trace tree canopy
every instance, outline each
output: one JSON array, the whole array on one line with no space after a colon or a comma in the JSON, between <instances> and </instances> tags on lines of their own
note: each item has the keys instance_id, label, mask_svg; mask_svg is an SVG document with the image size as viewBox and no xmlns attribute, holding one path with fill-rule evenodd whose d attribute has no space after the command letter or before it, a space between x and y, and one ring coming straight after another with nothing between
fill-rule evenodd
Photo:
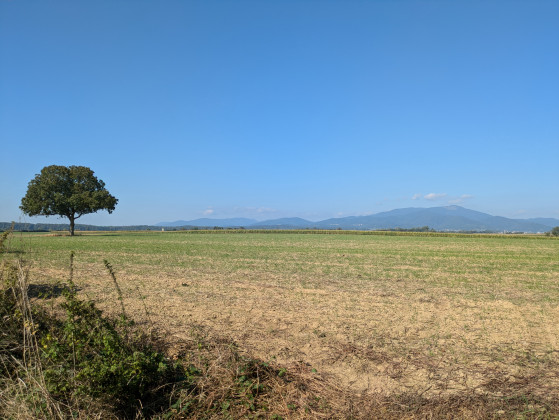
<instances>
[{"instance_id":1,"label":"tree canopy","mask_svg":"<svg viewBox=\"0 0 559 420\"><path fill-rule=\"evenodd\" d=\"M553 228L550 232L551 235L554 236L559 236L559 226L557 226Z\"/></svg>"},{"instance_id":2,"label":"tree canopy","mask_svg":"<svg viewBox=\"0 0 559 420\"><path fill-rule=\"evenodd\" d=\"M98 179L90 168L82 166L64 166L52 165L44 167L29 183L26 195L22 199L20 209L26 214L30 216L38 215L67 217L70 222L70 234L74 236L74 228L75 220L85 214L94 213L101 210L107 210L110 214L114 210L118 200L108 192L103 181Z\"/></svg>"}]
</instances>

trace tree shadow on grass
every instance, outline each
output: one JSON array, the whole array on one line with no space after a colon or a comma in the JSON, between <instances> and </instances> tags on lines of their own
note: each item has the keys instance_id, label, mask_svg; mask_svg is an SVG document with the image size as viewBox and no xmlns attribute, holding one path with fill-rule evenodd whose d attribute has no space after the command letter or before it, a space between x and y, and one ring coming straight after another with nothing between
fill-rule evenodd
<instances>
[{"instance_id":1,"label":"tree shadow on grass","mask_svg":"<svg viewBox=\"0 0 559 420\"><path fill-rule=\"evenodd\" d=\"M26 252L22 250L9 249L5 249L0 251L2 252L0 253L7 254L22 255Z\"/></svg>"},{"instance_id":2,"label":"tree shadow on grass","mask_svg":"<svg viewBox=\"0 0 559 420\"><path fill-rule=\"evenodd\" d=\"M29 284L27 292L29 298L47 299L51 299L59 297L65 293L74 292L81 290L80 288L76 287L71 288L71 287L67 285L53 284Z\"/></svg>"}]
</instances>

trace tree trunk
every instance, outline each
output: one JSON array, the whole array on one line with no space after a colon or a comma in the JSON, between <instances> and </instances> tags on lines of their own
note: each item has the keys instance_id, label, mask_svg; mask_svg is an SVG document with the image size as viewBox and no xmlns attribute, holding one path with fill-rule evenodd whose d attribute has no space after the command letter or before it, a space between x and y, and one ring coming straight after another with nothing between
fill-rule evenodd
<instances>
[{"instance_id":1,"label":"tree trunk","mask_svg":"<svg viewBox=\"0 0 559 420\"><path fill-rule=\"evenodd\" d=\"M75 220L75 216L73 215L69 216L68 215L70 222L70 229L69 227L70 235L73 236L74 236Z\"/></svg>"}]
</instances>

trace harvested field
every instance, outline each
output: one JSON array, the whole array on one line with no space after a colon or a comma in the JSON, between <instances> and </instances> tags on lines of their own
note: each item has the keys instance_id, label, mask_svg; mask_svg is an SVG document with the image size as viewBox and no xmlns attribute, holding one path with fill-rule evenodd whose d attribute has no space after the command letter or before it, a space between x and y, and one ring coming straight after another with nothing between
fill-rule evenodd
<instances>
[{"instance_id":1,"label":"harvested field","mask_svg":"<svg viewBox=\"0 0 559 420\"><path fill-rule=\"evenodd\" d=\"M35 234L16 234L10 247L24 250L36 282L44 285L68 277L69 252L75 251L74 280L81 292L95 300L104 310L118 312L120 302L102 260L110 261L125 297L124 303L128 315L166 331L178 355L194 329L202 327L209 334L234 340L243 351L254 357L313 375L360 398L383 396L391 400L412 395L427 401L441 399L527 398L527 417L559 411L559 240L542 237L335 234L154 232L150 233L102 233L77 236L73 238Z\"/></svg>"}]
</instances>

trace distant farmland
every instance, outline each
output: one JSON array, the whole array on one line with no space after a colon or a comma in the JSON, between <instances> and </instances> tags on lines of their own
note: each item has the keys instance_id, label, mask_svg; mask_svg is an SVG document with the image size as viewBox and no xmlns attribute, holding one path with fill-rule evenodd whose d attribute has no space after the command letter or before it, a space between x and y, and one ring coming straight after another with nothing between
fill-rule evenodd
<instances>
[{"instance_id":1,"label":"distant farmland","mask_svg":"<svg viewBox=\"0 0 559 420\"><path fill-rule=\"evenodd\" d=\"M288 367L303 365L334 387L343 387L361 398L404 398L405 394L449 402L454 398L486 399L527 398L525 416L537 416L547 410L558 413L559 379L559 240L545 237L474 236L425 234L389 235L271 233L179 232L105 233L87 234L73 238L43 234L15 234L11 247L26 250L25 258L31 261L34 281L49 283L68 276L69 253L75 250L75 281L83 294L93 298L107 311L118 311L118 300L103 265L103 259L110 260L124 294L127 311L140 321L146 319L144 304L153 323L166 330L170 341L180 342L194 326L202 326L208 333L234 340L247 354Z\"/></svg>"}]
</instances>

